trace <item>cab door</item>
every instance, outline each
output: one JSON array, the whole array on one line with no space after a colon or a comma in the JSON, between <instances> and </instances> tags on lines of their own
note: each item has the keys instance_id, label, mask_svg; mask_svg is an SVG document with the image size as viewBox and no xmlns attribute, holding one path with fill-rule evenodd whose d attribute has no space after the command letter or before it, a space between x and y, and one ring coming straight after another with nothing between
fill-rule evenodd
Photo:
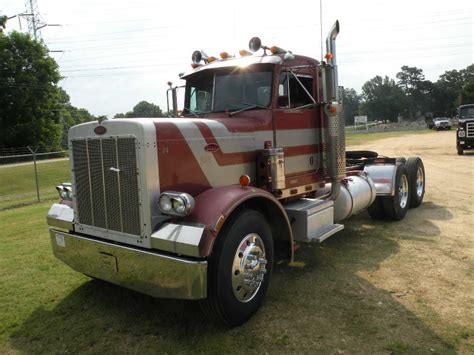
<instances>
[{"instance_id":1,"label":"cab door","mask_svg":"<svg viewBox=\"0 0 474 355\"><path fill-rule=\"evenodd\" d=\"M319 108L315 104L315 76L309 73L297 73L289 71L281 71L279 80L277 106L274 111L276 146L284 149L285 157L285 172L286 188L292 191L290 195L316 190L316 183L322 180L322 151L321 130L319 118Z\"/></svg>"}]
</instances>

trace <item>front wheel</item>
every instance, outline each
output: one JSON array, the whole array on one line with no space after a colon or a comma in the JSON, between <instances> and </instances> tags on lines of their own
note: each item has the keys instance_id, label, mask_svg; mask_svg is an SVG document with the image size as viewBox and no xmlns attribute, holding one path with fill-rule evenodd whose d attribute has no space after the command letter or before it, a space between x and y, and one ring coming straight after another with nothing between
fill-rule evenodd
<instances>
[{"instance_id":1,"label":"front wheel","mask_svg":"<svg viewBox=\"0 0 474 355\"><path fill-rule=\"evenodd\" d=\"M459 146L457 146L457 154L459 155L463 155L463 147Z\"/></svg>"},{"instance_id":2,"label":"front wheel","mask_svg":"<svg viewBox=\"0 0 474 355\"><path fill-rule=\"evenodd\" d=\"M212 255L209 261L208 280L208 298L201 303L204 312L221 322L229 326L237 326L248 320L259 308L264 298L271 276L273 260L273 241L270 227L262 214L253 210L242 210L230 218L217 238Z\"/></svg>"}]
</instances>

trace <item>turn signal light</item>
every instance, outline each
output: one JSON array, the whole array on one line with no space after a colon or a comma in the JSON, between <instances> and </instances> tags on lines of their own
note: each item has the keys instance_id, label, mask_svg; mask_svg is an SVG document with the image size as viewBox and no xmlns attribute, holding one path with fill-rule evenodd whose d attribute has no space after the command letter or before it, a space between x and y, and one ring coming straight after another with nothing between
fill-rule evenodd
<instances>
[{"instance_id":1,"label":"turn signal light","mask_svg":"<svg viewBox=\"0 0 474 355\"><path fill-rule=\"evenodd\" d=\"M220 56L222 59L226 59L230 57L230 55L226 52L222 52L221 51Z\"/></svg>"},{"instance_id":2,"label":"turn signal light","mask_svg":"<svg viewBox=\"0 0 474 355\"><path fill-rule=\"evenodd\" d=\"M191 65L193 69L194 69L201 66L201 64L196 63L192 63Z\"/></svg>"},{"instance_id":3,"label":"turn signal light","mask_svg":"<svg viewBox=\"0 0 474 355\"><path fill-rule=\"evenodd\" d=\"M250 184L250 177L247 175L243 175L241 176L240 176L239 180L239 184L243 187L249 186Z\"/></svg>"},{"instance_id":4,"label":"turn signal light","mask_svg":"<svg viewBox=\"0 0 474 355\"><path fill-rule=\"evenodd\" d=\"M337 108L334 106L329 106L328 111L333 114L337 112Z\"/></svg>"},{"instance_id":5,"label":"turn signal light","mask_svg":"<svg viewBox=\"0 0 474 355\"><path fill-rule=\"evenodd\" d=\"M213 56L209 56L208 59L208 61L209 63L215 61L217 58Z\"/></svg>"},{"instance_id":6,"label":"turn signal light","mask_svg":"<svg viewBox=\"0 0 474 355\"><path fill-rule=\"evenodd\" d=\"M252 54L248 51L243 49L239 51L240 56L249 56Z\"/></svg>"},{"instance_id":7,"label":"turn signal light","mask_svg":"<svg viewBox=\"0 0 474 355\"><path fill-rule=\"evenodd\" d=\"M328 52L324 57L328 60L332 59L333 58L333 54Z\"/></svg>"}]
</instances>

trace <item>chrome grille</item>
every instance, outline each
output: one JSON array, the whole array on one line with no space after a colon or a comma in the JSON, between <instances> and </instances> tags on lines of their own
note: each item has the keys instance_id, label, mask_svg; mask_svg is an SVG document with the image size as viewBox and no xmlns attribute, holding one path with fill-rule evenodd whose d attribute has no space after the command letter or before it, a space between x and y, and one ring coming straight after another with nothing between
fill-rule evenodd
<instances>
[{"instance_id":1,"label":"chrome grille","mask_svg":"<svg viewBox=\"0 0 474 355\"><path fill-rule=\"evenodd\" d=\"M468 138L474 137L474 122L469 122L467 123L466 124L466 137L470 137Z\"/></svg>"},{"instance_id":2,"label":"chrome grille","mask_svg":"<svg viewBox=\"0 0 474 355\"><path fill-rule=\"evenodd\" d=\"M138 192L138 175L135 138L131 137L111 137L109 138L95 138L76 140L72 141L73 172L75 177L75 194L77 209L77 219L79 223L134 235L140 235L140 206Z\"/></svg>"}]
</instances>

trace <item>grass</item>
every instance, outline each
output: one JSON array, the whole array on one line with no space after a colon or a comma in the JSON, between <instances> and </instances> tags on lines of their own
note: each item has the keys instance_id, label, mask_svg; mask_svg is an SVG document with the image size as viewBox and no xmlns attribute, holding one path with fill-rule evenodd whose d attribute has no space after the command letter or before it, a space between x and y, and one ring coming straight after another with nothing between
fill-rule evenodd
<instances>
[{"instance_id":1,"label":"grass","mask_svg":"<svg viewBox=\"0 0 474 355\"><path fill-rule=\"evenodd\" d=\"M0 211L0 305L0 353L106 353L203 352L224 353L273 352L312 352L335 353L339 352L380 353L455 353L459 343L472 335L472 330L456 324L443 324L437 315L422 308L403 306L393 292L374 285L378 282L370 280L364 275L373 275L383 265L389 269L405 261L395 257L399 252L399 238L408 238L412 232L408 230L395 236L396 224L389 226L381 222L374 224L366 215L349 222L337 238L329 239L323 246L305 245L299 250L297 268L281 264L276 267L265 304L256 316L239 328L226 329L208 322L202 315L196 302L156 299L91 279L70 269L52 256L45 218L50 202Z\"/></svg>"},{"instance_id":2,"label":"grass","mask_svg":"<svg viewBox=\"0 0 474 355\"><path fill-rule=\"evenodd\" d=\"M36 184L35 180L34 167L33 163L13 165L0 166L0 210L26 204L37 202ZM40 195L41 200L48 200L57 198L58 194L55 188L59 183L70 181L69 164L69 160L62 160L51 160L38 162L37 167Z\"/></svg>"}]
</instances>

